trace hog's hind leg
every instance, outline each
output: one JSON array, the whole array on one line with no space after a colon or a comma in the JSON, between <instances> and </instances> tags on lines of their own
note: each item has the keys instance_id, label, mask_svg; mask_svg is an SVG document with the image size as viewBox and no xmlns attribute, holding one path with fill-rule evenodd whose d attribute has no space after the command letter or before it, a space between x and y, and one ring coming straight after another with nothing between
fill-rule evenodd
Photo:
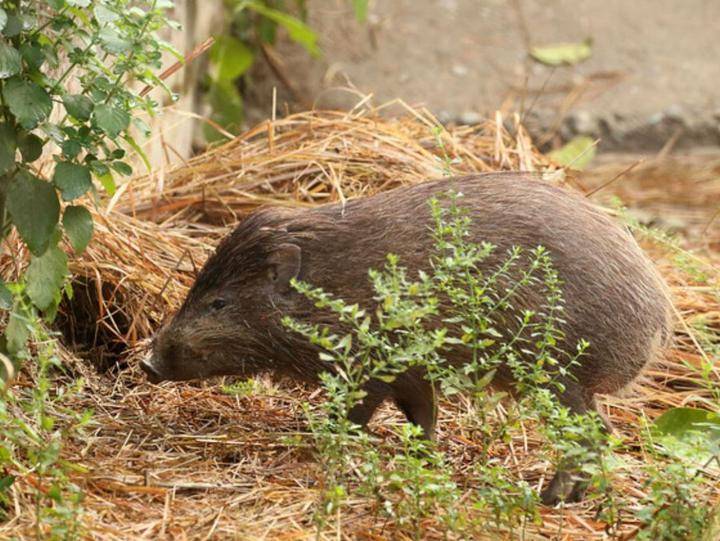
<instances>
[{"instance_id":1,"label":"hog's hind leg","mask_svg":"<svg viewBox=\"0 0 720 541\"><path fill-rule=\"evenodd\" d=\"M543 504L553 506L563 501L569 503L582 501L588 486L589 479L579 471L582 465L562 461L550 484L540 493ZM586 391L577 385L572 383L566 387L564 392L558 395L559 401L573 413L582 414L597 413L601 420L607 433L612 433L612 426L609 421L599 410L594 395L588 396ZM590 441L582 442L586 447L590 445Z\"/></svg>"},{"instance_id":2,"label":"hog's hind leg","mask_svg":"<svg viewBox=\"0 0 720 541\"><path fill-rule=\"evenodd\" d=\"M385 384L378 381L370 381L363 387L366 394L362 401L352 407L348 415L349 420L365 429L378 407L388 398L392 395L391 389Z\"/></svg>"},{"instance_id":3,"label":"hog's hind leg","mask_svg":"<svg viewBox=\"0 0 720 541\"><path fill-rule=\"evenodd\" d=\"M396 389L395 403L406 417L408 421L422 428L424 438L428 440L434 440L435 434L435 428L437 417L437 407L435 393L434 389L431 383L422 378L412 380L410 384L403 385L398 389Z\"/></svg>"}]
</instances>

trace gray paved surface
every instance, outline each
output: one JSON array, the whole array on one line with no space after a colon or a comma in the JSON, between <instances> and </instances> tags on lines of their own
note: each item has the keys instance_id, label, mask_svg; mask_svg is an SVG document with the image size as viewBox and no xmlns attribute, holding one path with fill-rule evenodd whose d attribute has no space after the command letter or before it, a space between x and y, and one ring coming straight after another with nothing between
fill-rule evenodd
<instances>
[{"instance_id":1,"label":"gray paved surface","mask_svg":"<svg viewBox=\"0 0 720 541\"><path fill-rule=\"evenodd\" d=\"M547 136L555 131L566 138L578 132L602 137L602 149L647 150L659 148L674 138L678 146L720 144L720 0L377 0L372 4L370 20L366 26L354 21L348 0L309 0L310 23L319 33L324 57L314 61L295 45L284 43L278 47L287 75L306 102L333 107L349 107L357 98L336 88L349 82L362 92L374 92L377 104L398 96L414 104L423 103L445 120L473 121L480 115L504 106L517 109L535 102L527 121L536 133ZM593 38L593 57L579 65L553 69L527 60L528 45L541 45L562 41L580 41L588 37ZM267 112L271 86L280 84L272 75L258 73L250 108ZM287 90L279 86L280 102L294 100Z\"/></svg>"}]
</instances>

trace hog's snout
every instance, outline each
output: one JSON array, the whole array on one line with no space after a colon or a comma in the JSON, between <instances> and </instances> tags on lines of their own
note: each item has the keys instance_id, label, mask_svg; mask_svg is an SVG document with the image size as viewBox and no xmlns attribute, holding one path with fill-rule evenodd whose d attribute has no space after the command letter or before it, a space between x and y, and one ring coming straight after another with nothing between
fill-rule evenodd
<instances>
[{"instance_id":1,"label":"hog's snout","mask_svg":"<svg viewBox=\"0 0 720 541\"><path fill-rule=\"evenodd\" d=\"M207 347L204 351L190 344L184 330L176 327L165 327L154 337L151 351L140 363L140 367L147 375L148 380L152 383L157 383L163 381L184 381L207 376Z\"/></svg>"},{"instance_id":2,"label":"hog's snout","mask_svg":"<svg viewBox=\"0 0 720 541\"><path fill-rule=\"evenodd\" d=\"M158 383L164 379L158 369L154 365L157 361L156 357L152 355L142 361L140 364L141 369L146 373L148 380L152 383Z\"/></svg>"}]
</instances>

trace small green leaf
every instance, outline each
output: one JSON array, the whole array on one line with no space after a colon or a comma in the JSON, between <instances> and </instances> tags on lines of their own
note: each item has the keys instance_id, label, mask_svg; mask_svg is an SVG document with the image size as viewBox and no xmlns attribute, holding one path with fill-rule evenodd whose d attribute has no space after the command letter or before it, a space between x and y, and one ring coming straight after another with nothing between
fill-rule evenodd
<instances>
[{"instance_id":1,"label":"small green leaf","mask_svg":"<svg viewBox=\"0 0 720 541\"><path fill-rule=\"evenodd\" d=\"M664 435L674 436L679 439L682 439L692 432L698 432L706 434L709 438L716 439L720 439L720 415L714 412L702 409L683 407L677 407L667 411L655 420L654 427L657 431Z\"/></svg>"},{"instance_id":2,"label":"small green leaf","mask_svg":"<svg viewBox=\"0 0 720 541\"><path fill-rule=\"evenodd\" d=\"M210 56L214 70L213 80L232 81L247 71L252 64L253 60L253 53L245 44L235 37L226 34L218 36L210 51Z\"/></svg>"},{"instance_id":3,"label":"small green leaf","mask_svg":"<svg viewBox=\"0 0 720 541\"><path fill-rule=\"evenodd\" d=\"M62 492L60 488L57 484L52 484L49 488L46 493L48 497L52 500L57 504L62 503L63 497ZM45 416L41 418L44 422L42 426L45 431L51 431L53 426L53 420L50 416Z\"/></svg>"},{"instance_id":4,"label":"small green leaf","mask_svg":"<svg viewBox=\"0 0 720 541\"><path fill-rule=\"evenodd\" d=\"M70 160L74 159L78 156L82 149L82 148L79 142L73 139L67 139L61 143L61 147L62 153L64 157Z\"/></svg>"},{"instance_id":5,"label":"small green leaf","mask_svg":"<svg viewBox=\"0 0 720 541\"><path fill-rule=\"evenodd\" d=\"M548 155L551 159L564 166L579 170L584 169L594 158L596 154L596 142L592 138L585 136L577 136L563 146L559 149L551 152Z\"/></svg>"},{"instance_id":6,"label":"small green leaf","mask_svg":"<svg viewBox=\"0 0 720 541\"><path fill-rule=\"evenodd\" d=\"M8 16L6 12L3 8L0 8L0 32L4 29L8 19Z\"/></svg>"},{"instance_id":7,"label":"small green leaf","mask_svg":"<svg viewBox=\"0 0 720 541\"><path fill-rule=\"evenodd\" d=\"M13 296L11 291L5 286L4 282L0 278L0 309L7 310L11 309L13 305Z\"/></svg>"},{"instance_id":8,"label":"small green leaf","mask_svg":"<svg viewBox=\"0 0 720 541\"><path fill-rule=\"evenodd\" d=\"M367 20L368 6L368 0L353 0L353 6L356 20L362 23Z\"/></svg>"},{"instance_id":9,"label":"small green leaf","mask_svg":"<svg viewBox=\"0 0 720 541\"><path fill-rule=\"evenodd\" d=\"M125 140L131 147L141 158L149 173L152 169L149 159L147 155L134 139L133 137L128 134L127 133L124 137Z\"/></svg>"},{"instance_id":10,"label":"small green leaf","mask_svg":"<svg viewBox=\"0 0 720 541\"><path fill-rule=\"evenodd\" d=\"M108 170L107 172L100 174L96 173L95 175L102 185L107 193L111 196L115 194L116 188L116 184L113 177L112 173Z\"/></svg>"},{"instance_id":11,"label":"small green leaf","mask_svg":"<svg viewBox=\"0 0 720 541\"><path fill-rule=\"evenodd\" d=\"M119 161L115 161L110 164L113 169L122 175L128 176L131 175L133 171L131 166L125 162Z\"/></svg>"},{"instance_id":12,"label":"small green leaf","mask_svg":"<svg viewBox=\"0 0 720 541\"><path fill-rule=\"evenodd\" d=\"M49 96L43 88L30 81L25 81L15 77L6 81L3 90L3 98L12 113L23 127L27 129L32 129L36 127L39 122L47 118L52 109L52 102Z\"/></svg>"},{"instance_id":13,"label":"small green leaf","mask_svg":"<svg viewBox=\"0 0 720 541\"><path fill-rule=\"evenodd\" d=\"M489 386L492 382L495 376L497 370L493 369L484 374L475 384L475 389L484 389Z\"/></svg>"},{"instance_id":14,"label":"small green leaf","mask_svg":"<svg viewBox=\"0 0 720 541\"><path fill-rule=\"evenodd\" d=\"M79 255L84 251L92 237L93 231L93 222L91 213L84 206L69 206L64 210L63 221L63 226L75 253Z\"/></svg>"},{"instance_id":15,"label":"small green leaf","mask_svg":"<svg viewBox=\"0 0 720 541\"><path fill-rule=\"evenodd\" d=\"M178 50L170 43L162 39L158 39L158 43L160 47L160 49L169 53L177 60L183 63L185 59L183 54ZM178 29L182 28L180 26L174 27L170 24L171 28Z\"/></svg>"},{"instance_id":16,"label":"small green leaf","mask_svg":"<svg viewBox=\"0 0 720 541\"><path fill-rule=\"evenodd\" d=\"M2 30L3 35L7 37L14 37L18 35L22 30L22 22L21 18L17 15L13 13L8 14L6 13L6 22Z\"/></svg>"},{"instance_id":17,"label":"small green leaf","mask_svg":"<svg viewBox=\"0 0 720 541\"><path fill-rule=\"evenodd\" d=\"M33 162L39 158L42 154L43 146L43 142L41 138L32 133L23 132L19 135L18 145L24 162L29 163Z\"/></svg>"},{"instance_id":18,"label":"small green leaf","mask_svg":"<svg viewBox=\"0 0 720 541\"><path fill-rule=\"evenodd\" d=\"M95 18L101 25L112 22L116 20L120 17L119 15L102 4L97 4L94 9Z\"/></svg>"},{"instance_id":19,"label":"small green leaf","mask_svg":"<svg viewBox=\"0 0 720 541\"><path fill-rule=\"evenodd\" d=\"M128 127L130 120L129 114L125 111L106 104L101 104L95 107L94 116L94 124L104 132L112 139L116 138L120 133Z\"/></svg>"},{"instance_id":20,"label":"small green leaf","mask_svg":"<svg viewBox=\"0 0 720 541\"><path fill-rule=\"evenodd\" d=\"M27 322L23 316L13 311L10 315L7 326L5 330L5 335L7 342L7 350L11 355L15 355L25 349L27 341L29 337L29 331Z\"/></svg>"},{"instance_id":21,"label":"small green leaf","mask_svg":"<svg viewBox=\"0 0 720 541\"><path fill-rule=\"evenodd\" d=\"M34 305L41 310L49 308L60 295L62 286L68 273L67 264L67 256L58 246L50 247L41 257L32 257L26 273L27 285L27 292Z\"/></svg>"},{"instance_id":22,"label":"small green leaf","mask_svg":"<svg viewBox=\"0 0 720 541\"><path fill-rule=\"evenodd\" d=\"M90 170L87 166L66 162L58 162L55 167L53 178L53 182L57 188L61 191L63 200L70 201L84 195L92 186L92 182Z\"/></svg>"},{"instance_id":23,"label":"small green leaf","mask_svg":"<svg viewBox=\"0 0 720 541\"><path fill-rule=\"evenodd\" d=\"M136 116L132 120L133 125L139 130L144 137L149 137L151 134L151 129L149 125L141 118Z\"/></svg>"},{"instance_id":24,"label":"small green leaf","mask_svg":"<svg viewBox=\"0 0 720 541\"><path fill-rule=\"evenodd\" d=\"M91 99L86 96L78 94L73 95L67 95L63 97L63 103L68 114L78 120L85 121L89 120L93 110L93 103Z\"/></svg>"},{"instance_id":25,"label":"small green leaf","mask_svg":"<svg viewBox=\"0 0 720 541\"><path fill-rule=\"evenodd\" d=\"M0 494L7 490L14 483L15 479L15 477L11 475L5 475L7 476L0 477Z\"/></svg>"},{"instance_id":26,"label":"small green leaf","mask_svg":"<svg viewBox=\"0 0 720 541\"><path fill-rule=\"evenodd\" d=\"M281 11L270 8L256 1L245 2L245 5L260 14L275 22L286 29L290 38L294 41L302 46L313 56L319 56L320 50L317 44L317 34L308 26L299 19Z\"/></svg>"},{"instance_id":27,"label":"small green leaf","mask_svg":"<svg viewBox=\"0 0 720 541\"><path fill-rule=\"evenodd\" d=\"M15 177L8 188L7 197L7 208L20 235L34 255L40 255L47 249L59 218L60 207L56 192L52 185L26 172L20 172Z\"/></svg>"},{"instance_id":28,"label":"small green leaf","mask_svg":"<svg viewBox=\"0 0 720 541\"><path fill-rule=\"evenodd\" d=\"M6 79L18 74L21 70L21 55L15 48L8 44L4 40L0 40L0 79Z\"/></svg>"},{"instance_id":29,"label":"small green leaf","mask_svg":"<svg viewBox=\"0 0 720 541\"><path fill-rule=\"evenodd\" d=\"M65 139L65 135L62 129L58 125L50 123L42 123L41 129L45 134L57 144L61 144Z\"/></svg>"},{"instance_id":30,"label":"small green leaf","mask_svg":"<svg viewBox=\"0 0 720 541\"><path fill-rule=\"evenodd\" d=\"M100 176L109 173L109 167L107 163L96 159L93 159L88 161L93 174Z\"/></svg>"},{"instance_id":31,"label":"small green leaf","mask_svg":"<svg viewBox=\"0 0 720 541\"><path fill-rule=\"evenodd\" d=\"M16 134L14 129L9 125L5 123L0 124L0 175L4 174L10 170L15 165L16 145Z\"/></svg>"},{"instance_id":32,"label":"small green leaf","mask_svg":"<svg viewBox=\"0 0 720 541\"><path fill-rule=\"evenodd\" d=\"M104 49L109 53L117 55L127 52L131 49L131 43L123 38L119 32L111 26L105 25L98 34Z\"/></svg>"},{"instance_id":33,"label":"small green leaf","mask_svg":"<svg viewBox=\"0 0 720 541\"><path fill-rule=\"evenodd\" d=\"M559 43L545 46L533 47L530 51L530 56L537 61L544 64L552 66L569 65L577 64L590 57L592 53L592 39L589 38L584 41L579 43Z\"/></svg>"},{"instance_id":34,"label":"small green leaf","mask_svg":"<svg viewBox=\"0 0 720 541\"><path fill-rule=\"evenodd\" d=\"M46 60L46 55L42 48L36 44L29 43L25 42L20 47L20 53L23 59L31 70L38 70Z\"/></svg>"}]
</instances>

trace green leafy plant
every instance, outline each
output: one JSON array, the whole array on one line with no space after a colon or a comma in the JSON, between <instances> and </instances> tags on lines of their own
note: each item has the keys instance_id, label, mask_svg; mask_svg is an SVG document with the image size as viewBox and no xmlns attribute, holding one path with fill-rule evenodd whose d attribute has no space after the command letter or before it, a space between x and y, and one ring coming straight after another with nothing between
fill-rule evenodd
<instances>
[{"instance_id":1,"label":"green leafy plant","mask_svg":"<svg viewBox=\"0 0 720 541\"><path fill-rule=\"evenodd\" d=\"M541 247L528 254L513 247L503 262L488 271L483 263L496 247L468 242L471 219L460 207L458 195L450 195L449 205L431 201L436 251L431 260L432 273L420 272L412 279L397 257L389 254L385 268L368 272L377 308L371 313L301 282L292 285L315 303L316 308L333 313L344 333L335 335L328 327L284 319L284 324L321 348L320 359L328 363L328 371L320 377L328 399L319 412L310 411L310 427L324 467L324 494L316 515L320 526L337 513L356 484L359 493L377 500L377 509L418 537L420 521L429 516L442 520L451 532L475 527L487 532L487 522L471 520L457 505L463 499L435 445L421 439L418 429L403 428L396 434L402 443L399 449L385 450L348 420L349 411L365 397L363 387L371 378L389 382L411 367L422 367L431 381L447 395L462 392L471 398L477 418L471 422L482 448L475 467L479 487L464 505L494 519L495 528L507 528L538 517L537 496L527 483L510 477L504 469L491 460L489 450L497 440L507 438L518 421L533 422L540 419L557 464L583 469L589 478L608 474L608 468L594 466L605 451L605 436L596 417L575 415L560 405L551 390L588 345L579 343L577 355L565 360L557 346L563 336L558 325L562 315L561 284L548 253ZM490 392L490 384L500 365L511 367L521 396L513 417L499 420L492 415L503 394ZM522 312L518 327L509 333L502 326L513 312L513 302L525 287L545 288L546 304L539 313ZM450 348L468 348L470 361L456 367L444 360ZM440 298L449 301L440 313Z\"/></svg>"},{"instance_id":2,"label":"green leafy plant","mask_svg":"<svg viewBox=\"0 0 720 541\"><path fill-rule=\"evenodd\" d=\"M647 477L645 484L647 495L641 502L642 506L639 516L643 524L638 539L699 539L707 531L713 510L709 505L704 505L702 495L713 481L706 469L713 464L720 467L720 415L714 411L684 407L676 407L667 411L645 429L645 448L648 459Z\"/></svg>"},{"instance_id":3,"label":"green leafy plant","mask_svg":"<svg viewBox=\"0 0 720 541\"><path fill-rule=\"evenodd\" d=\"M687 332L692 333L700 353L697 364L684 361L685 367L696 376L694 380L704 392L693 394L694 407L685 406L668 409L642 432L642 447L647 463L644 469L647 476L645 482L646 495L641 501L639 539L714 539L717 535L717 511L702 503L716 481L707 468L713 464L720 465L720 387L717 375L717 362L720 352L720 332L705 315L688 321ZM689 283L700 285L712 296L720 298L720 273L697 254L683 248L678 238L660 229L642 224L625 209L619 200L615 200L615 206L623 219L634 232L666 249L677 271L681 272Z\"/></svg>"},{"instance_id":4,"label":"green leafy plant","mask_svg":"<svg viewBox=\"0 0 720 541\"><path fill-rule=\"evenodd\" d=\"M82 253L92 238L93 220L84 195L96 196L100 186L111 195L115 189L115 175L131 175L125 148L132 148L148 163L133 136L136 130L147 134L147 125L131 116L135 110L153 113L157 103L134 89L135 83L141 86L163 85L153 71L160 66L161 52L173 49L157 37L156 32L170 23L164 12L174 4L167 0L50 0L44 2L0 1L0 237L13 252L7 237L14 229L29 251L29 264L22 270L20 257L11 252L18 269L14 283L0 283L0 302L4 335L0 348L3 360L0 367L0 514L4 513L8 490L15 485L32 488L36 539L74 539L82 537L80 522L82 491L71 481L71 474L80 467L62 459L63 443L82 434L82 428L91 420L90 412L75 413L62 405L79 384L69 385L61 378L55 339L45 325L53 319L64 295L71 297L67 252ZM14 389L9 382L20 363L32 359L24 373L32 378L31 392Z\"/></svg>"},{"instance_id":5,"label":"green leafy plant","mask_svg":"<svg viewBox=\"0 0 720 541\"><path fill-rule=\"evenodd\" d=\"M537 518L535 494L526 484L510 479L488 461L490 448L497 440L506 440L519 422L541 421L539 427L556 468L579 472L596 486L607 489L609 472L603 461L608 441L601 420L595 415L577 415L559 403L554 391L563 391L562 381L572 377L568 369L576 364L589 345L581 339L574 354L569 354L558 347L564 337L560 327L563 316L562 283L552 263L551 255L541 246L526 254L518 247L512 247L503 262L490 272L484 270L484 261L497 249L489 243L469 243L471 218L460 205L461 198L450 193L450 205L446 207L436 200L431 201L436 252L432 259L436 289L439 295L450 300L444 322L454 328L445 343L470 349L471 360L461 368L445 363L439 367L429 367L429 376L438 380L445 393L462 392L472 400L472 415L464 420L481 446L477 469L478 476L486 482L476 506L491 509L497 526ZM488 392L497 371L504 366L511 370L519 400L502 420L495 419L494 411L505 394ZM526 310L517 315L513 306L527 288L543 291L545 303L535 311Z\"/></svg>"},{"instance_id":6,"label":"green leafy plant","mask_svg":"<svg viewBox=\"0 0 720 541\"><path fill-rule=\"evenodd\" d=\"M71 474L81 468L62 459L61 454L64 443L70 439L83 437L84 429L91 421L91 411L78 413L64 406L67 399L82 388L82 381L64 384L52 377L52 372L61 369L60 359L56 355L54 337L48 334L31 306L23 306L15 310L17 324L23 327L36 346L35 358L37 363L32 371L34 384L27 393L16 394L0 380L0 446L0 521L4 520L7 510L8 492L13 485L20 481L33 488L34 502L34 518L36 539L53 540L81 538L82 532L79 518L82 512L82 491L71 479ZM21 293L22 284L12 284L11 288L17 299L25 298Z\"/></svg>"},{"instance_id":7,"label":"green leafy plant","mask_svg":"<svg viewBox=\"0 0 720 541\"><path fill-rule=\"evenodd\" d=\"M340 532L342 509L349 499L368 498L375 514L382 515L414 538L420 538L425 520L441 521L447 533L466 538L479 534L506 535L541 519L537 493L526 481L511 474L492 448L516 435L521 426L532 426L542 435L544 453L555 468L571 472L585 484L597 518L605 523L607 534L616 539L628 514L641 524L636 532L639 539L701 539L718 511L696 503L713 490L714 474L707 468L720 460L720 426L715 409L672 408L641 434L640 445L646 460L641 466L628 464L614 452L624 445L621 439L607 434L598 414L577 415L560 404L555 393L570 376L567 368L580 361L589 344L580 340L574 353L561 350L563 308L562 283L552 264L552 255L541 247L526 253L514 247L490 269L486 259L497 249L491 244L469 242L471 221L459 194L449 194L447 200L430 202L435 248L430 261L430 271L411 276L395 255L389 255L384 269L369 271L376 309L370 313L305 283L293 283L295 288L337 319L335 330L285 318L285 324L318 346L329 370L320 377L328 399L316 410L306 405L313 442L323 466L321 497L315 515L319 534L335 519L335 532ZM421 367L444 396L463 393L471 406L458 423L477 445L471 493L463 492L453 479L452 467L434 443L423 440L419 428L402 424L386 444L348 421L349 412L366 396L362 388L371 378L391 382L409 367ZM640 499L640 509L613 487L623 471L644 475L646 496ZM517 390L514 406L497 411L505 395L490 388L499 367L511 369ZM543 292L544 303L534 312L513 309L526 287ZM466 348L469 362L456 367L445 360L449 349ZM712 397L717 396L718 384L709 371L705 382ZM707 344L715 344L713 330L705 328Z\"/></svg>"},{"instance_id":8,"label":"green leafy plant","mask_svg":"<svg viewBox=\"0 0 720 541\"><path fill-rule=\"evenodd\" d=\"M306 24L307 9L305 0L228 0L225 5L229 20L226 30L218 36L210 52L211 64L207 82L208 101L212 109L211 120L232 133L238 133L244 118L243 99L241 89L243 79L253 65L264 52L264 48L275 44L279 29L283 29L291 40L300 45L311 57L318 58L321 53L316 32ZM351 0L357 21L363 22L367 19L368 0ZM221 133L211 125L206 125L204 135L211 141L221 138Z\"/></svg>"},{"instance_id":9,"label":"green leafy plant","mask_svg":"<svg viewBox=\"0 0 720 541\"><path fill-rule=\"evenodd\" d=\"M314 436L316 447L322 456L324 465L323 497L316 513L316 520L321 527L339 509L348 493L349 484L353 478L354 464L361 463L366 474L365 491L379 493L381 480L388 480L376 467L380 459L368 434L359 430L348 418L353 407L361 402L365 395L363 387L370 379L390 381L411 366L424 362L435 355L444 338L443 330L427 331L422 324L437 312L436 302L430 297L430 283L428 275L412 282L407 278L405 270L398 266L398 258L390 254L385 271L371 271L370 279L382 302L373 317L356 305L350 305L306 284L295 282L293 287L314 301L318 309L329 309L349 332L341 336L331 333L328 327L307 324L285 317L284 322L288 328L305 336L308 340L322 348L321 359L328 363L328 371L320 376L328 398L318 416L308 409L311 430Z\"/></svg>"},{"instance_id":10,"label":"green leafy plant","mask_svg":"<svg viewBox=\"0 0 720 541\"><path fill-rule=\"evenodd\" d=\"M384 509L389 516L395 519L400 527L409 526L414 539L419 540L423 538L422 520L440 513L441 518L450 532L461 530L464 518L459 515L457 507L462 495L450 473L450 469L442 453L431 447L423 440L421 428L406 423L399 432L401 446L398 452L390 459L387 489L388 493Z\"/></svg>"},{"instance_id":11,"label":"green leafy plant","mask_svg":"<svg viewBox=\"0 0 720 541\"><path fill-rule=\"evenodd\" d=\"M317 43L317 35L303 20L289 13L289 8L284 0L231 0L225 4L230 19L226 31L217 37L210 52L211 65L208 80L208 101L212 109L211 120L233 133L239 131L244 117L243 101L238 82L252 66L260 54L264 44L273 44L276 39L278 26L283 28L291 39L302 46L310 54L317 57L320 53ZM220 137L220 133L208 124L204 132L210 141ZM305 13L305 4L302 0L294 3L301 15Z\"/></svg>"},{"instance_id":12,"label":"green leafy plant","mask_svg":"<svg viewBox=\"0 0 720 541\"><path fill-rule=\"evenodd\" d=\"M703 501L702 495L711 480L702 472L707 465L708 440L701 434L695 433L692 437L686 433L684 440L679 440L674 436L660 436L647 434L645 447L648 464L645 469L648 475L645 484L647 495L640 501L641 507L637 515L642 523L637 538L642 540L667 541L681 539L701 539L708 526L712 508ZM715 455L711 455L711 460L718 460L717 447L715 443Z\"/></svg>"},{"instance_id":13,"label":"green leafy plant","mask_svg":"<svg viewBox=\"0 0 720 541\"><path fill-rule=\"evenodd\" d=\"M114 175L129 175L132 170L126 159L126 146L144 156L132 134L132 127L147 134L147 125L131 115L136 109L152 113L157 105L154 100L134 90L133 82L153 86L164 84L153 72L160 67L161 52L173 48L157 37L156 32L170 23L164 12L174 4L167 0L54 0L46 2L22 2L18 0L4 0L0 6L0 231L4 238L14 227L32 254L26 275L27 285L22 291L32 309L39 309L51 320L57 310L67 278L67 257L60 244L64 235L75 254L81 253L89 243L93 230L92 216L86 205L75 202L101 185L111 195L115 189ZM7 351L14 356L24 348L26 335L11 315L5 334ZM3 283L0 288L3 297L7 299L8 290ZM52 166L40 157L52 158Z\"/></svg>"}]
</instances>

